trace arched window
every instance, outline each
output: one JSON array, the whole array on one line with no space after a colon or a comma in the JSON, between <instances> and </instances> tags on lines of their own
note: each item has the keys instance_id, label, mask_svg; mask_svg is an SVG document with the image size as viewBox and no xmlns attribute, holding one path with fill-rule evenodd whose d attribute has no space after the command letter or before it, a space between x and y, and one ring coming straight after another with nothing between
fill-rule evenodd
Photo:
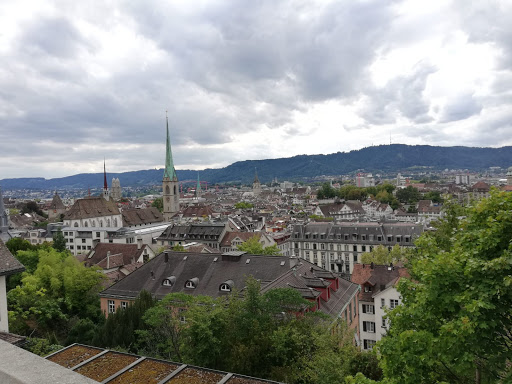
<instances>
[{"instance_id":1,"label":"arched window","mask_svg":"<svg viewBox=\"0 0 512 384\"><path fill-rule=\"evenodd\" d=\"M101 220L99 221L100 227L103 227L103 221Z\"/></svg>"},{"instance_id":2,"label":"arched window","mask_svg":"<svg viewBox=\"0 0 512 384\"><path fill-rule=\"evenodd\" d=\"M76 223L75 221L74 226L74 227L78 227L79 226L77 221Z\"/></svg>"},{"instance_id":3,"label":"arched window","mask_svg":"<svg viewBox=\"0 0 512 384\"><path fill-rule=\"evenodd\" d=\"M177 195L177 188L178 187L174 186L174 195Z\"/></svg>"},{"instance_id":4,"label":"arched window","mask_svg":"<svg viewBox=\"0 0 512 384\"><path fill-rule=\"evenodd\" d=\"M96 226L96 224L95 220L92 220L92 222L91 226L94 227Z\"/></svg>"},{"instance_id":5,"label":"arched window","mask_svg":"<svg viewBox=\"0 0 512 384\"><path fill-rule=\"evenodd\" d=\"M88 221L85 221L84 226L87 227L88 227Z\"/></svg>"},{"instance_id":6,"label":"arched window","mask_svg":"<svg viewBox=\"0 0 512 384\"><path fill-rule=\"evenodd\" d=\"M167 184L165 190L166 194L170 194L170 189L168 185Z\"/></svg>"},{"instance_id":7,"label":"arched window","mask_svg":"<svg viewBox=\"0 0 512 384\"><path fill-rule=\"evenodd\" d=\"M229 285L224 283L225 284L221 284L220 289L220 291L226 292L230 292L231 290L230 286Z\"/></svg>"},{"instance_id":8,"label":"arched window","mask_svg":"<svg viewBox=\"0 0 512 384\"><path fill-rule=\"evenodd\" d=\"M106 222L106 227L110 227L110 219L107 219Z\"/></svg>"},{"instance_id":9,"label":"arched window","mask_svg":"<svg viewBox=\"0 0 512 384\"><path fill-rule=\"evenodd\" d=\"M118 226L118 223L117 218L114 218L113 221L113 226L116 227Z\"/></svg>"}]
</instances>

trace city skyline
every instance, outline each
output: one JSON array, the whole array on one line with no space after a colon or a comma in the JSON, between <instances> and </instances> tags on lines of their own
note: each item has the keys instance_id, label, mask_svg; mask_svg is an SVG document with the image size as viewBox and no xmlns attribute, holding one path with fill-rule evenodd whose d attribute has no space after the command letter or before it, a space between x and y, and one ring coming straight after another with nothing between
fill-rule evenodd
<instances>
[{"instance_id":1,"label":"city skyline","mask_svg":"<svg viewBox=\"0 0 512 384\"><path fill-rule=\"evenodd\" d=\"M107 160L107 171L114 173L165 166L165 111L169 109L169 125L176 169L220 168L240 160L288 157L301 154L325 154L390 143L499 147L512 144L511 73L512 49L508 42L512 29L507 22L512 14L512 6L498 1L471 3L460 1L445 2L397 1L268 2L156 2L149 9L144 2L97 4L12 2L1 5L0 57L4 64L0 72L0 179L15 177L57 177L101 171L104 156Z\"/></svg>"}]
</instances>

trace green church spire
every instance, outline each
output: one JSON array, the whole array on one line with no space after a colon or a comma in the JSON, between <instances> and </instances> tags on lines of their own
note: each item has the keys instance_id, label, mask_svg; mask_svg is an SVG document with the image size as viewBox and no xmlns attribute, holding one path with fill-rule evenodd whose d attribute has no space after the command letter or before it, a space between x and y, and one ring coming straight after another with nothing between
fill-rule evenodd
<instances>
[{"instance_id":1,"label":"green church spire","mask_svg":"<svg viewBox=\"0 0 512 384\"><path fill-rule=\"evenodd\" d=\"M197 182L196 189L195 193L196 197L200 197L201 190L201 186L199 177L199 173L198 171Z\"/></svg>"},{"instance_id":2,"label":"green church spire","mask_svg":"<svg viewBox=\"0 0 512 384\"><path fill-rule=\"evenodd\" d=\"M166 160L165 165L164 178L168 178L172 181L177 181L177 177L174 166L173 162L172 153L169 134L168 120L167 111L166 114L166 127L167 131L166 142Z\"/></svg>"}]
</instances>

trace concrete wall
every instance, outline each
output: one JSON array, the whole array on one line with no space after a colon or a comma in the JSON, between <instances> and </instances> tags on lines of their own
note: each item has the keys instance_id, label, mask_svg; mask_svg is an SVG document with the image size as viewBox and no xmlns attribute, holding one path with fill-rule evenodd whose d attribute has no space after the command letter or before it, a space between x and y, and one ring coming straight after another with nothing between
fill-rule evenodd
<instances>
[{"instance_id":1,"label":"concrete wall","mask_svg":"<svg viewBox=\"0 0 512 384\"><path fill-rule=\"evenodd\" d=\"M0 331L4 332L8 332L8 315L7 307L6 284L6 276L0 276Z\"/></svg>"},{"instance_id":2,"label":"concrete wall","mask_svg":"<svg viewBox=\"0 0 512 384\"><path fill-rule=\"evenodd\" d=\"M0 383L5 384L92 384L97 382L63 367L57 364L8 343L0 340Z\"/></svg>"}]
</instances>

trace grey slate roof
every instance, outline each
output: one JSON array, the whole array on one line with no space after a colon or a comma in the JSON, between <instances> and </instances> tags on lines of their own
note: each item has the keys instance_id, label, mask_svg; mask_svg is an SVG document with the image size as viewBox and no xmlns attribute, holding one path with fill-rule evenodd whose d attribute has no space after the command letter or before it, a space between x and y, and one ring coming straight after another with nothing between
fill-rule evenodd
<instances>
[{"instance_id":1,"label":"grey slate roof","mask_svg":"<svg viewBox=\"0 0 512 384\"><path fill-rule=\"evenodd\" d=\"M331 282L337 279L336 274L322 269L304 260L299 260L281 256L274 256L252 255L244 253L227 253L222 255L208 254L198 254L168 251L168 261L166 262L165 252L160 254L117 283L100 293L100 297L135 299L141 290L146 290L159 299L170 293L181 292L194 295L205 295L213 297L224 296L229 293L220 291L221 284L229 282L229 286L241 291L245 287L246 279L251 276L260 281L263 292L276 288L294 288L301 293L303 298L313 300L320 296L320 291L314 288L326 289ZM321 300L320 310L328 315L337 316L354 295L358 292L359 286L348 281L340 278L338 291L331 290L331 298L327 301ZM195 289L185 288L186 281L193 281L197 283ZM173 280L172 286L163 285L164 280Z\"/></svg>"},{"instance_id":2,"label":"grey slate roof","mask_svg":"<svg viewBox=\"0 0 512 384\"><path fill-rule=\"evenodd\" d=\"M0 241L0 275L9 275L20 272L24 271L25 267L13 256L9 250L5 245L1 239Z\"/></svg>"},{"instance_id":3,"label":"grey slate roof","mask_svg":"<svg viewBox=\"0 0 512 384\"><path fill-rule=\"evenodd\" d=\"M165 221L163 217L159 210L155 207L149 207L151 208L139 209L131 209L122 211L122 218L124 226L130 226L157 223Z\"/></svg>"}]
</instances>

